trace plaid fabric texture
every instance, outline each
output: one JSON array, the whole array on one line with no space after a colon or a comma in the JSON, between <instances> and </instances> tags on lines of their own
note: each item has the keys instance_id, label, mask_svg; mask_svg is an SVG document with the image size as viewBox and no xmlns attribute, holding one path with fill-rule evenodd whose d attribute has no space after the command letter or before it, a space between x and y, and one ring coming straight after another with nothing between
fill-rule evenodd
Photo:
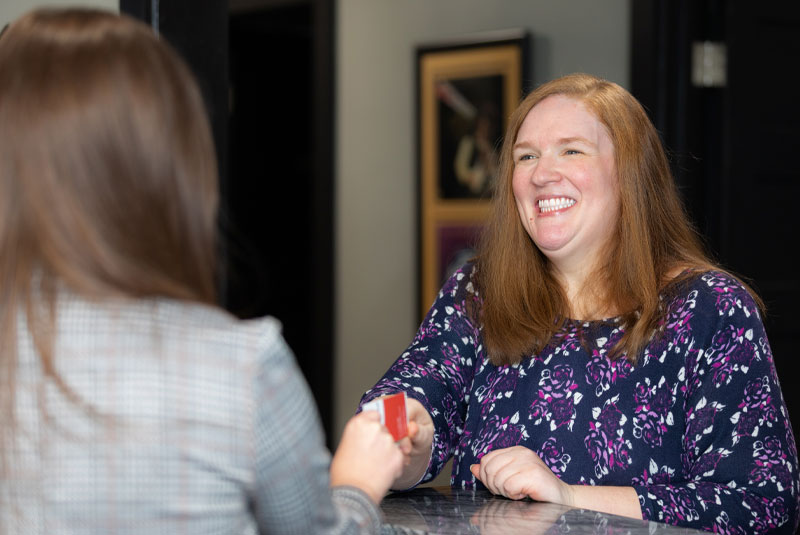
<instances>
[{"instance_id":1,"label":"plaid fabric texture","mask_svg":"<svg viewBox=\"0 0 800 535\"><path fill-rule=\"evenodd\" d=\"M45 380L23 318L19 328L19 366L16 384L16 429L11 450L5 453L10 468L0 483L0 532L29 534L131 534L370 533L380 531L379 511L360 490L348 488L329 489L329 458L314 401L274 318L240 321L218 309L166 300L119 301L93 304L73 296L62 296L57 309L58 324L55 336L55 366L76 400L69 399L51 380Z\"/></svg>"}]
</instances>

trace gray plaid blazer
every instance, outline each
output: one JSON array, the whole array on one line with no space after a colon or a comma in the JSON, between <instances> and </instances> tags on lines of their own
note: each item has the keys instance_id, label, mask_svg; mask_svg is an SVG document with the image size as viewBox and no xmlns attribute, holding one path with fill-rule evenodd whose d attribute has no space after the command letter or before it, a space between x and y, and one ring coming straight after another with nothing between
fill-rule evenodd
<instances>
[{"instance_id":1,"label":"gray plaid blazer","mask_svg":"<svg viewBox=\"0 0 800 535\"><path fill-rule=\"evenodd\" d=\"M280 331L280 322L271 318L241 321L219 309L161 299L95 303L63 294L58 302L55 347L55 365L76 400L67 398L51 380L45 380L23 317L19 322L19 362L16 385L17 428L5 456L9 463L0 484L0 532L32 534L128 534L371 533L380 531L380 512L360 490L349 488L329 489L329 457L313 398Z\"/></svg>"}]
</instances>

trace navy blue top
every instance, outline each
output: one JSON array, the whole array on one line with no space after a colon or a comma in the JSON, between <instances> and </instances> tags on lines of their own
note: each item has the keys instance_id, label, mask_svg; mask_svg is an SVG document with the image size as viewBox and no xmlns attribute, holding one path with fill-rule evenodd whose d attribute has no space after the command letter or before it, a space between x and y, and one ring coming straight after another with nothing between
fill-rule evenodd
<instances>
[{"instance_id":1,"label":"navy blue top","mask_svg":"<svg viewBox=\"0 0 800 535\"><path fill-rule=\"evenodd\" d=\"M435 427L432 458L423 482L434 478L452 456L452 486L464 488L482 487L468 469L489 451L521 444L537 453L556 475L569 484L634 486L645 519L727 533L795 533L800 505L796 446L764 327L753 299L737 280L721 272L698 273L672 293L660 326L665 336L655 336L633 366L624 358L611 361L606 353L625 332L618 320L571 323L544 350L513 365L493 366L483 348L481 328L471 321L466 309L467 299L478 299L471 282L472 267L469 263L447 280L409 347L361 401L402 390L422 403L431 414ZM580 344L579 329L590 334L588 343Z\"/></svg>"}]
</instances>

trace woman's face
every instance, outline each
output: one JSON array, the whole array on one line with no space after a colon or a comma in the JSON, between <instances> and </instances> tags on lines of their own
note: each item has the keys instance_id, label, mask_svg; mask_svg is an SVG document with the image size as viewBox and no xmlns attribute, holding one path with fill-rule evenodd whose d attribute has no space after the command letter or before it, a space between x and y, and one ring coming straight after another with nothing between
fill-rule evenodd
<instances>
[{"instance_id":1,"label":"woman's face","mask_svg":"<svg viewBox=\"0 0 800 535\"><path fill-rule=\"evenodd\" d=\"M572 271L592 268L594 262L602 253L614 231L619 214L619 197L613 144L605 128L581 101L560 95L554 95L543 100L533 107L524 120L516 138L512 155L514 163L512 187L522 224L535 244L560 271Z\"/></svg>"}]
</instances>

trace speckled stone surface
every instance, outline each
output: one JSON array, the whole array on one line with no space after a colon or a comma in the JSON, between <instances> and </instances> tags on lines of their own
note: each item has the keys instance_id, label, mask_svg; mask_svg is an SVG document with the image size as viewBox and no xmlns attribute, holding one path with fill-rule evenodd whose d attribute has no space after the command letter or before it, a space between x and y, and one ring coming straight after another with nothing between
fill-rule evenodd
<instances>
[{"instance_id":1,"label":"speckled stone surface","mask_svg":"<svg viewBox=\"0 0 800 535\"><path fill-rule=\"evenodd\" d=\"M390 494L383 501L381 507L384 517L383 535L402 534L412 535L431 534L494 534L513 535L517 534L622 535L656 535L700 534L704 532L581 509L574 509L559 505L528 500L514 501L493 495L484 490L460 490L447 487L423 487L407 492Z\"/></svg>"}]
</instances>

